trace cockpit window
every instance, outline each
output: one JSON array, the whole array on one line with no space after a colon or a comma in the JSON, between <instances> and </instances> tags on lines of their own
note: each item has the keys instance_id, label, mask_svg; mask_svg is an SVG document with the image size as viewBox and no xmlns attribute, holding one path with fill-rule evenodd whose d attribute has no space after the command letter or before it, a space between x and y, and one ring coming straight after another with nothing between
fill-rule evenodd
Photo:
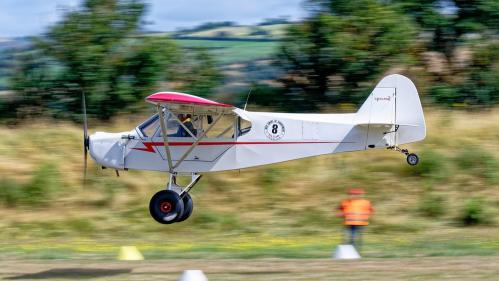
<instances>
[{"instance_id":1,"label":"cockpit window","mask_svg":"<svg viewBox=\"0 0 499 281\"><path fill-rule=\"evenodd\" d=\"M212 125L215 121L213 115L202 115L194 114L165 112L167 132L168 137L201 137L208 128L212 128L206 135L207 138L215 138L232 139L236 136L240 136L246 134L251 128L251 123L241 118L234 119L234 117L229 115L225 115L220 118L218 122ZM162 132L160 125L158 114L157 113L141 124L138 128L144 137L162 137ZM234 133L236 128L238 127L237 134Z\"/></svg>"},{"instance_id":2,"label":"cockpit window","mask_svg":"<svg viewBox=\"0 0 499 281\"><path fill-rule=\"evenodd\" d=\"M198 132L195 125L197 117L193 118L191 114L178 114L174 115L169 112L166 117L167 119L166 125L167 127L167 133L168 137L193 137L190 135L197 136ZM163 135L160 129L157 134L158 138Z\"/></svg>"},{"instance_id":3,"label":"cockpit window","mask_svg":"<svg viewBox=\"0 0 499 281\"><path fill-rule=\"evenodd\" d=\"M248 121L244 119L239 117L238 120L238 127L239 129L238 136L241 136L247 133L251 130L251 122Z\"/></svg>"},{"instance_id":4,"label":"cockpit window","mask_svg":"<svg viewBox=\"0 0 499 281\"><path fill-rule=\"evenodd\" d=\"M139 126L139 128L142 133L145 137L150 137L154 135L158 129L159 125L159 119L158 114L155 114Z\"/></svg>"}]
</instances>

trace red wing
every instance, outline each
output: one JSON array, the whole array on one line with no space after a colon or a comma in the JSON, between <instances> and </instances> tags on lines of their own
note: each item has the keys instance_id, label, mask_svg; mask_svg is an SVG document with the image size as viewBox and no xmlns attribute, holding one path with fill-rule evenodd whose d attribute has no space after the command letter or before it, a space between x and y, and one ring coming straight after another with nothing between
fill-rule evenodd
<instances>
[{"instance_id":1,"label":"red wing","mask_svg":"<svg viewBox=\"0 0 499 281\"><path fill-rule=\"evenodd\" d=\"M159 103L161 104L165 104L169 106L173 105L194 107L194 109L199 109L202 111L231 112L234 108L234 106L217 102L196 96L183 93L173 92L158 92L147 97L145 101L155 104Z\"/></svg>"},{"instance_id":2,"label":"red wing","mask_svg":"<svg viewBox=\"0 0 499 281\"><path fill-rule=\"evenodd\" d=\"M231 105L220 103L214 101L188 94L175 92L158 92L147 97L146 100L153 103L179 103L183 104L202 105L216 106L225 107L234 107Z\"/></svg>"}]
</instances>

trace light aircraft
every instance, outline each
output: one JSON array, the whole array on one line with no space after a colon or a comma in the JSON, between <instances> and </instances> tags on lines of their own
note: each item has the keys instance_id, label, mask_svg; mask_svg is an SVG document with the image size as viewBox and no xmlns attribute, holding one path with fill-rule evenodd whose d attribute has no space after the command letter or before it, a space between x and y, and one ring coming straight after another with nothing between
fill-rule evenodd
<instances>
[{"instance_id":1,"label":"light aircraft","mask_svg":"<svg viewBox=\"0 0 499 281\"><path fill-rule=\"evenodd\" d=\"M93 159L103 167L119 170L137 169L167 172L170 177L165 189L156 193L150 201L149 208L151 216L160 223L169 224L186 220L192 213L193 203L189 192L200 179L202 173L241 169L326 154L382 148L398 151L406 155L408 164L415 165L420 161L417 155L399 147L399 145L420 141L426 137L425 119L416 87L408 78L396 74L387 76L380 81L357 112L346 114L310 114L251 112L229 105L182 93L172 92L161 92L150 95L145 100L156 107L157 113L130 131L117 133L98 132L88 137L86 110L83 96L85 170L88 150ZM176 183L179 176L190 177L190 183L183 187Z\"/></svg>"}]
</instances>

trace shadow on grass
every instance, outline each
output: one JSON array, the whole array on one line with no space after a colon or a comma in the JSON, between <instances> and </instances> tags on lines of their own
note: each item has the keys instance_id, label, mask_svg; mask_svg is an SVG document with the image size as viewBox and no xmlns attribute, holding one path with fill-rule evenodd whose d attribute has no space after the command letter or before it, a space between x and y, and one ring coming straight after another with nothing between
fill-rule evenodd
<instances>
[{"instance_id":1,"label":"shadow on grass","mask_svg":"<svg viewBox=\"0 0 499 281\"><path fill-rule=\"evenodd\" d=\"M131 273L132 269L108 269L90 268L86 269L80 268L65 268L63 269L52 269L36 273L25 274L9 277L5 279L8 280L33 279L49 279L56 278L79 279L86 279L104 277Z\"/></svg>"}]
</instances>

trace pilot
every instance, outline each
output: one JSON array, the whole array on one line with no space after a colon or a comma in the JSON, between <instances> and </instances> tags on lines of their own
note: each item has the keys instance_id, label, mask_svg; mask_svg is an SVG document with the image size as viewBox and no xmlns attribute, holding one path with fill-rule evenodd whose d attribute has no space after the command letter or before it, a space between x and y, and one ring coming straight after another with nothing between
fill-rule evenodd
<instances>
[{"instance_id":1,"label":"pilot","mask_svg":"<svg viewBox=\"0 0 499 281\"><path fill-rule=\"evenodd\" d=\"M185 120L181 122L185 125L185 127L191 131L194 136L198 135L197 134L197 132L195 128L194 127L191 114L187 114ZM191 135L189 135L186 131L186 137Z\"/></svg>"},{"instance_id":2,"label":"pilot","mask_svg":"<svg viewBox=\"0 0 499 281\"><path fill-rule=\"evenodd\" d=\"M345 227L345 234L349 244L353 246L359 251L362 244L362 232L365 226L369 225L369 219L373 212L373 208L369 200L363 198L364 194L363 190L359 188L349 189L349 198L342 201L338 209L339 213L338 216L343 218Z\"/></svg>"},{"instance_id":3,"label":"pilot","mask_svg":"<svg viewBox=\"0 0 499 281\"><path fill-rule=\"evenodd\" d=\"M191 132L195 137L197 133L197 131L194 127L193 123L192 122L192 118L191 114L185 114L187 115L181 114L179 114L178 117L179 119L186 128L191 131ZM183 126L179 125L179 130L178 128L177 136L182 137L190 137L190 135L185 129Z\"/></svg>"}]
</instances>

